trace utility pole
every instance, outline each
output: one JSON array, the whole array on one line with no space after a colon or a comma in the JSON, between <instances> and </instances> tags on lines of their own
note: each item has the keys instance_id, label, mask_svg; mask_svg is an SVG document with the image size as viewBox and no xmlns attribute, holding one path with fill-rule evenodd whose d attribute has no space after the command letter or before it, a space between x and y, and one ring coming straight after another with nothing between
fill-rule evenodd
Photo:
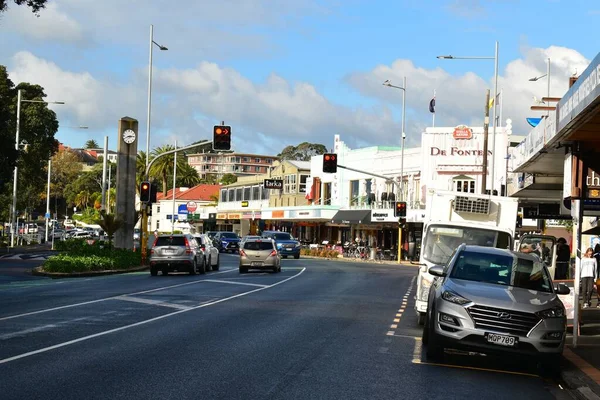
<instances>
[{"instance_id":1,"label":"utility pole","mask_svg":"<svg viewBox=\"0 0 600 400\"><path fill-rule=\"evenodd\" d=\"M490 99L490 92L489 88L486 92L485 108L484 129L483 157L482 168L482 182L481 193L486 195L487 183L488 156L488 143L489 121L489 113L490 109L489 105Z\"/></svg>"},{"instance_id":2,"label":"utility pole","mask_svg":"<svg viewBox=\"0 0 600 400\"><path fill-rule=\"evenodd\" d=\"M104 211L106 210L106 192L107 188L106 177L107 172L108 154L108 136L105 136L104 140L103 157L102 181L101 202L101 210Z\"/></svg>"},{"instance_id":3,"label":"utility pole","mask_svg":"<svg viewBox=\"0 0 600 400\"><path fill-rule=\"evenodd\" d=\"M176 185L177 163L177 152L175 152L174 155L174 163L173 180L172 207L172 217L171 219L172 223L172 227L171 234L173 234L175 229L175 224L176 202ZM177 150L177 142L175 139L175 145L174 149Z\"/></svg>"}]
</instances>

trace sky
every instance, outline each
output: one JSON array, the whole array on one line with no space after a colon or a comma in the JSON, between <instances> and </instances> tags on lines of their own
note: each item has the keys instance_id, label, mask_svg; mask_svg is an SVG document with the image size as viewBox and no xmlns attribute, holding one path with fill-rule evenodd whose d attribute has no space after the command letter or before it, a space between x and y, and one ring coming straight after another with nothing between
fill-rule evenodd
<instances>
[{"instance_id":1,"label":"sky","mask_svg":"<svg viewBox=\"0 0 600 400\"><path fill-rule=\"evenodd\" d=\"M372 145L397 146L401 144L402 90L381 85L386 79L401 87L406 76L406 146L419 146L421 133L434 122L427 106L436 93L435 126L482 125L487 88L493 91L494 59L439 60L435 56L493 57L497 40L499 44L499 92L501 89L502 126L510 117L515 135L525 135L531 130L525 119L543 115L529 108L547 94L547 77L531 83L528 79L545 74L550 59L551 97L561 97L568 88L568 77L582 72L599 51L594 39L600 4L593 0L180 0L51 0L37 18L28 8L9 3L9 10L0 16L0 65L6 65L13 83L28 82L44 86L48 101L64 101L65 105L53 105L60 124L56 139L72 147L80 147L91 138L101 144L108 135L110 149L116 149L118 120L125 115L139 120L139 151L146 148L150 25L154 26L154 41L169 50L153 49L151 148L176 142L179 146L212 137L212 126L222 121L231 126L234 151L276 155L286 146L308 141L332 147L335 133L353 149Z\"/></svg>"}]
</instances>

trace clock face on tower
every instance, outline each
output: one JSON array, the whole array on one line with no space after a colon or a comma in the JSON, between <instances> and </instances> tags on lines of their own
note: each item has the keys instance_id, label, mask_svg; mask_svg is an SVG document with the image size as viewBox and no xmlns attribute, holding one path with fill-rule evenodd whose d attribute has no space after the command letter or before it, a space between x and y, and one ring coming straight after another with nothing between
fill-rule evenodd
<instances>
[{"instance_id":1,"label":"clock face on tower","mask_svg":"<svg viewBox=\"0 0 600 400\"><path fill-rule=\"evenodd\" d=\"M127 129L122 133L123 141L127 144L132 144L136 139L136 134L133 130L129 129Z\"/></svg>"}]
</instances>

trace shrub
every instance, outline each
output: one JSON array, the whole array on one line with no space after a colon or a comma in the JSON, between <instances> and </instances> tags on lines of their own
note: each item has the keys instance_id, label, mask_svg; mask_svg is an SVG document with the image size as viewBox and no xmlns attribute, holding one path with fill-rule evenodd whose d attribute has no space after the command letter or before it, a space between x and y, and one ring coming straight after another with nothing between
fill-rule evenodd
<instances>
[{"instance_id":1,"label":"shrub","mask_svg":"<svg viewBox=\"0 0 600 400\"><path fill-rule=\"evenodd\" d=\"M49 272L60 272L64 273L96 271L113 270L126 269L140 265L141 261L141 253L120 249L104 249L95 253L74 255L64 253L49 257L43 264L44 271Z\"/></svg>"}]
</instances>

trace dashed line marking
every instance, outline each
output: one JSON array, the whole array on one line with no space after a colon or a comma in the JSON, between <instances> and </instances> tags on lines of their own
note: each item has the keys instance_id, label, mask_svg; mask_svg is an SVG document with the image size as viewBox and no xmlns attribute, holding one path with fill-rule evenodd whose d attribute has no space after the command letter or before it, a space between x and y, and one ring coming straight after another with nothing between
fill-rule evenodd
<instances>
[{"instance_id":1,"label":"dashed line marking","mask_svg":"<svg viewBox=\"0 0 600 400\"><path fill-rule=\"evenodd\" d=\"M393 324L389 327L392 329L397 329L398 325L397 324Z\"/></svg>"},{"instance_id":2,"label":"dashed line marking","mask_svg":"<svg viewBox=\"0 0 600 400\"><path fill-rule=\"evenodd\" d=\"M387 336L394 336L395 332L396 331L388 331L387 334Z\"/></svg>"},{"instance_id":3,"label":"dashed line marking","mask_svg":"<svg viewBox=\"0 0 600 400\"><path fill-rule=\"evenodd\" d=\"M400 322L400 318L396 318L392 321L395 323L399 323Z\"/></svg>"}]
</instances>

